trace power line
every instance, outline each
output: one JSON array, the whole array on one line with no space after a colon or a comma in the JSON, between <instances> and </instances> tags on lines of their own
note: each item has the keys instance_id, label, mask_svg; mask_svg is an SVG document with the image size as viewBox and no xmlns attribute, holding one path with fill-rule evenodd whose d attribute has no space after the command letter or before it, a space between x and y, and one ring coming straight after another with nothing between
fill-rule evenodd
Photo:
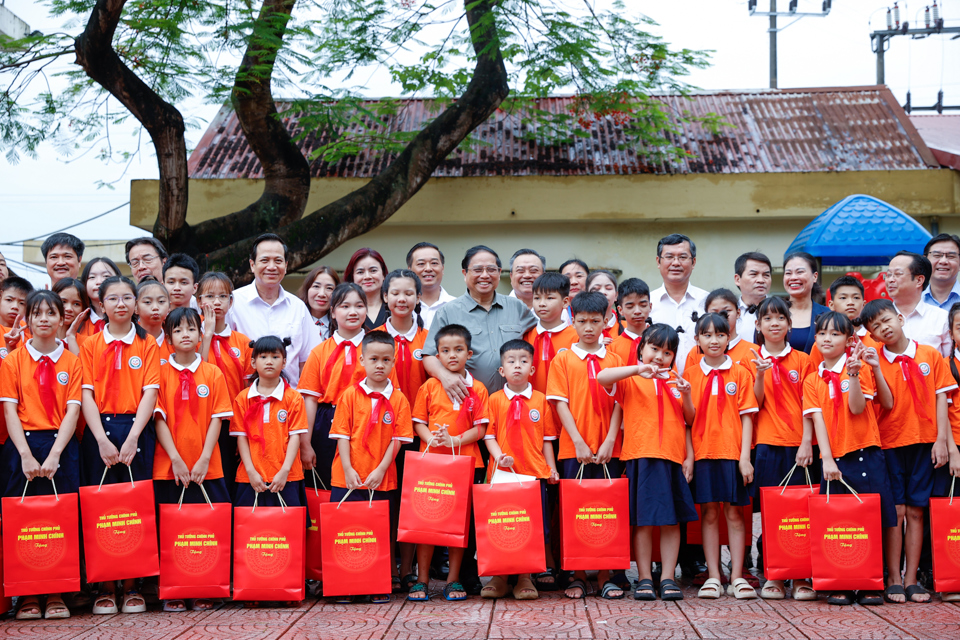
<instances>
[{"instance_id":1,"label":"power line","mask_svg":"<svg viewBox=\"0 0 960 640\"><path fill-rule=\"evenodd\" d=\"M42 274L46 274L48 272L44 269L41 269L34 265L16 260L6 256L4 256L6 262L11 263L32 271Z\"/></svg>"},{"instance_id":2,"label":"power line","mask_svg":"<svg viewBox=\"0 0 960 640\"><path fill-rule=\"evenodd\" d=\"M26 242L41 239L53 234L62 232L82 225L105 216L130 204L128 201L105 212L79 222L62 228L57 230L38 235L34 237L12 242L4 242L0 243L0 246L14 246L21 245Z\"/></svg>"}]
</instances>

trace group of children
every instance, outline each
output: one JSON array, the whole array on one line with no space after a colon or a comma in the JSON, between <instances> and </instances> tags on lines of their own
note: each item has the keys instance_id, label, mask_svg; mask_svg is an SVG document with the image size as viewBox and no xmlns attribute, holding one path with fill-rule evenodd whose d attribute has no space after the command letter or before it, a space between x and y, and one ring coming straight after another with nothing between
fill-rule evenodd
<instances>
[{"instance_id":1,"label":"group of children","mask_svg":"<svg viewBox=\"0 0 960 640\"><path fill-rule=\"evenodd\" d=\"M723 288L710 293L694 328L696 347L677 374L678 328L648 322L651 306L649 287L636 277L618 283L610 272L595 271L572 299L567 276L546 272L534 283L533 308L539 323L520 340L510 340L500 348L503 389L487 389L470 374L471 333L457 324L436 331L437 359L464 384L453 391L426 374L421 357L427 334L415 310L422 289L416 273L402 269L387 274L381 290L390 315L382 327L365 332L367 295L356 283L338 284L330 296L330 336L311 352L296 389L283 378L287 339L269 335L252 342L227 326L233 284L221 273L200 274L188 256L170 256L172 288L148 277L137 286L101 259L81 281L65 279L46 292L15 276L0 282L0 321L3 340L0 392L5 423L1 482L4 497L74 491L81 485L152 479L158 503L205 501L230 502L237 506L303 505L305 469L331 486L331 501L369 499L388 500L395 537L404 451L417 449L473 457L478 484L504 469L541 480L547 574L493 577L481 590L482 597L530 599L551 582L573 599L588 595L587 574L578 571L562 586L549 540L558 479L628 477L632 542L640 579L631 589L636 600L682 600L684 596L674 579L684 524L700 519L708 575L697 595L716 599L725 593L720 562L720 517L726 520L731 558L729 594L741 599L759 595L743 576L746 532L743 510L763 487L807 482L793 467L805 467L822 488L841 478L856 491L880 494L889 584L885 592L833 593L830 603L926 602L930 596L916 580L923 530L923 510L932 495L945 495L960 470L960 412L948 399L957 388L957 353L947 362L934 350L906 339L896 307L882 298L863 305L863 287L854 278L842 277L831 285L831 311L815 319L816 346L811 356L789 347L790 305L778 297L766 298L756 311L756 344L737 338L738 298ZM412 600L426 600L435 547L398 543L393 582ZM99 584L93 613L139 612L147 606L136 580L126 580L118 599L115 583ZM462 600L469 596L460 575L475 567L473 535L467 549L449 548L446 600ZM61 594L50 594L42 611L38 597L22 598L18 618L69 617ZM604 567L597 567L600 597L623 598L626 585ZM656 527L663 575L656 589L651 571ZM784 598L785 583L770 579L759 594L766 598ZM809 580L794 580L794 599L816 599ZM950 331L960 340L959 304L950 313ZM165 610L185 611L185 601L166 601ZM192 608L207 609L214 603L197 599Z\"/></svg>"}]
</instances>

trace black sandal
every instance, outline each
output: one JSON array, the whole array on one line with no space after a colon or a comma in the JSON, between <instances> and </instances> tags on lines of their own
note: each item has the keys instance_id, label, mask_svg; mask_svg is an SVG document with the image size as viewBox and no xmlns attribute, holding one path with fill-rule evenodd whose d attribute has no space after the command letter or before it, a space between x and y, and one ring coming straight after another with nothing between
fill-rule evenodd
<instances>
[{"instance_id":1,"label":"black sandal","mask_svg":"<svg viewBox=\"0 0 960 640\"><path fill-rule=\"evenodd\" d=\"M538 591L556 591L558 588L558 571L554 568L548 568L547 570L534 576L534 583Z\"/></svg>"},{"instance_id":2,"label":"black sandal","mask_svg":"<svg viewBox=\"0 0 960 640\"><path fill-rule=\"evenodd\" d=\"M643 579L638 582L633 591L633 596L635 600L648 601L655 601L657 598L652 579ZM667 581L662 581L662 583Z\"/></svg>"},{"instance_id":3,"label":"black sandal","mask_svg":"<svg viewBox=\"0 0 960 640\"><path fill-rule=\"evenodd\" d=\"M862 590L857 592L857 603L863 606L879 606L884 604L884 598L879 591L867 590Z\"/></svg>"},{"instance_id":4,"label":"black sandal","mask_svg":"<svg viewBox=\"0 0 960 640\"><path fill-rule=\"evenodd\" d=\"M675 581L671 579L662 579L660 582L659 589L660 599L664 601L672 601L683 600L684 598L683 592Z\"/></svg>"},{"instance_id":5,"label":"black sandal","mask_svg":"<svg viewBox=\"0 0 960 640\"><path fill-rule=\"evenodd\" d=\"M908 603L927 604L933 599L931 597L926 600L917 601L912 598L916 595L929 594L929 593L923 586L916 584L914 585L910 585L905 588L905 594Z\"/></svg>"},{"instance_id":6,"label":"black sandal","mask_svg":"<svg viewBox=\"0 0 960 640\"><path fill-rule=\"evenodd\" d=\"M427 584L422 582L416 582L411 586L409 588L406 600L414 602L422 602L429 601L430 597L427 591ZM422 597L412 597L415 595L422 595Z\"/></svg>"},{"instance_id":7,"label":"black sandal","mask_svg":"<svg viewBox=\"0 0 960 640\"><path fill-rule=\"evenodd\" d=\"M854 600L854 595L852 591L841 591L832 593L830 595L827 599L827 603L829 604L841 606L849 606L853 604Z\"/></svg>"},{"instance_id":8,"label":"black sandal","mask_svg":"<svg viewBox=\"0 0 960 640\"><path fill-rule=\"evenodd\" d=\"M418 582L418 575L411 573L406 575L400 580L400 584L403 590L409 591L412 586Z\"/></svg>"}]
</instances>

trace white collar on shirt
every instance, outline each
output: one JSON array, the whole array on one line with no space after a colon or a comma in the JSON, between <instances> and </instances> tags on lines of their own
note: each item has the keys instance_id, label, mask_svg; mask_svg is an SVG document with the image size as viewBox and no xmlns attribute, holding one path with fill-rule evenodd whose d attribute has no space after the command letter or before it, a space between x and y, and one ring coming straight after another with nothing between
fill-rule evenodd
<instances>
[{"instance_id":1,"label":"white collar on shirt","mask_svg":"<svg viewBox=\"0 0 960 640\"><path fill-rule=\"evenodd\" d=\"M503 389L506 396L508 400L511 400L518 395L530 399L532 396L532 384L528 383L527 387L523 391L518 393L514 392L505 384Z\"/></svg>"},{"instance_id":2,"label":"white collar on shirt","mask_svg":"<svg viewBox=\"0 0 960 640\"><path fill-rule=\"evenodd\" d=\"M132 325L129 332L125 336L118 338L112 335L106 327L102 333L105 343L109 344L118 339L128 345L133 344L136 334L136 325Z\"/></svg>"},{"instance_id":3,"label":"white collar on shirt","mask_svg":"<svg viewBox=\"0 0 960 640\"><path fill-rule=\"evenodd\" d=\"M903 315L904 318L912 317L916 314L922 317L925 316L928 309L935 308L925 302L921 299L917 304L913 312L909 314L904 314L899 308L894 305L896 309L898 314Z\"/></svg>"},{"instance_id":4,"label":"white collar on shirt","mask_svg":"<svg viewBox=\"0 0 960 640\"><path fill-rule=\"evenodd\" d=\"M607 323L605 328L611 328L617 326L618 322L618 319L616 313L612 314L608 322Z\"/></svg>"},{"instance_id":5,"label":"white collar on shirt","mask_svg":"<svg viewBox=\"0 0 960 640\"><path fill-rule=\"evenodd\" d=\"M839 374L843 372L846 364L847 356L845 352L838 361L830 371ZM818 374L821 378L826 370L825 362L820 362L818 369Z\"/></svg>"},{"instance_id":6,"label":"white collar on shirt","mask_svg":"<svg viewBox=\"0 0 960 640\"><path fill-rule=\"evenodd\" d=\"M734 333L734 337L733 340L728 343L728 350L732 349L733 347L739 343L742 339L740 336Z\"/></svg>"},{"instance_id":7,"label":"white collar on shirt","mask_svg":"<svg viewBox=\"0 0 960 640\"><path fill-rule=\"evenodd\" d=\"M26 341L25 345L28 353L35 362L39 362L40 358L46 355L56 364L64 351L64 343L57 338L57 346L53 352L46 354L41 353L31 345L32 340Z\"/></svg>"},{"instance_id":8,"label":"white collar on shirt","mask_svg":"<svg viewBox=\"0 0 960 640\"><path fill-rule=\"evenodd\" d=\"M91 306L88 317L88 321L94 324L103 318L97 314Z\"/></svg>"},{"instance_id":9,"label":"white collar on shirt","mask_svg":"<svg viewBox=\"0 0 960 640\"><path fill-rule=\"evenodd\" d=\"M620 335L624 335L628 338L632 340L635 340L640 337L639 335L632 332L627 329L624 329L622 334Z\"/></svg>"},{"instance_id":10,"label":"white collar on shirt","mask_svg":"<svg viewBox=\"0 0 960 640\"><path fill-rule=\"evenodd\" d=\"M357 335L350 339L350 341L355 347L359 347L362 341L366 331L361 330ZM339 345L345 341L347 341L347 339L340 335L338 330L332 334L332 336L336 345Z\"/></svg>"},{"instance_id":11,"label":"white collar on shirt","mask_svg":"<svg viewBox=\"0 0 960 640\"><path fill-rule=\"evenodd\" d=\"M701 359L699 363L701 369L704 375L709 375L714 369L721 370L728 370L732 368L733 360L726 354L724 361L717 367L712 367L706 363L705 358Z\"/></svg>"},{"instance_id":12,"label":"white collar on shirt","mask_svg":"<svg viewBox=\"0 0 960 640\"><path fill-rule=\"evenodd\" d=\"M226 325L224 330L221 332L213 334L221 337L228 338L232 335L232 331L229 325Z\"/></svg>"},{"instance_id":13,"label":"white collar on shirt","mask_svg":"<svg viewBox=\"0 0 960 640\"><path fill-rule=\"evenodd\" d=\"M387 398L391 397L394 391L394 388L391 382L388 379L386 387L380 393ZM376 392L370 388L367 384L367 380L365 377L359 384L363 390L365 394L369 395Z\"/></svg>"},{"instance_id":14,"label":"white collar on shirt","mask_svg":"<svg viewBox=\"0 0 960 640\"><path fill-rule=\"evenodd\" d=\"M162 347L165 339L165 334L163 330L162 329L160 334L156 339L157 345L158 347Z\"/></svg>"},{"instance_id":15,"label":"white collar on shirt","mask_svg":"<svg viewBox=\"0 0 960 640\"><path fill-rule=\"evenodd\" d=\"M253 398L257 396L261 396L275 399L279 401L283 400L286 382L281 378L276 388L268 395L264 396L258 389L258 381L254 381L249 388L247 394L247 398Z\"/></svg>"},{"instance_id":16,"label":"white collar on shirt","mask_svg":"<svg viewBox=\"0 0 960 640\"><path fill-rule=\"evenodd\" d=\"M860 337L866 336L868 332L866 328L862 326L858 327L857 326L856 333L859 338Z\"/></svg>"},{"instance_id":17,"label":"white collar on shirt","mask_svg":"<svg viewBox=\"0 0 960 640\"><path fill-rule=\"evenodd\" d=\"M167 361L175 370L179 371L188 370L192 373L196 372L202 359L199 354L195 354L195 357L191 364L185 366L178 364L172 355Z\"/></svg>"},{"instance_id":18,"label":"white collar on shirt","mask_svg":"<svg viewBox=\"0 0 960 640\"><path fill-rule=\"evenodd\" d=\"M766 349L765 345L760 345L760 354L764 359L768 359L772 357L785 358L792 350L792 348L788 342L785 349L778 356L774 356Z\"/></svg>"},{"instance_id":19,"label":"white collar on shirt","mask_svg":"<svg viewBox=\"0 0 960 640\"><path fill-rule=\"evenodd\" d=\"M651 293L651 302L664 302L669 299L675 306L679 306L688 300L695 301L699 301L704 299L708 293L707 291L688 283L682 302L678 303L671 298L663 284Z\"/></svg>"},{"instance_id":20,"label":"white collar on shirt","mask_svg":"<svg viewBox=\"0 0 960 640\"><path fill-rule=\"evenodd\" d=\"M536 327L536 331L538 335L539 335L545 332L550 333L558 333L566 329L569 325L566 318L562 316L562 322L557 326L551 329L547 329L543 327L539 319L538 319Z\"/></svg>"},{"instance_id":21,"label":"white collar on shirt","mask_svg":"<svg viewBox=\"0 0 960 640\"><path fill-rule=\"evenodd\" d=\"M885 345L882 349L883 354L889 363L893 363L899 355L904 355L911 358L915 358L917 350L917 341L910 340L907 349L901 354L896 354L889 351Z\"/></svg>"},{"instance_id":22,"label":"white collar on shirt","mask_svg":"<svg viewBox=\"0 0 960 640\"><path fill-rule=\"evenodd\" d=\"M400 333L392 324L389 318L387 320L384 325L389 335L394 338L399 336L411 343L416 336L418 328L415 317L410 329L404 334Z\"/></svg>"},{"instance_id":23,"label":"white collar on shirt","mask_svg":"<svg viewBox=\"0 0 960 640\"><path fill-rule=\"evenodd\" d=\"M574 343L571 347L571 349L576 356L581 360L585 360L590 353L586 351L579 347L577 343ZM600 349L594 353L598 358L603 359L606 354L606 349L604 345L600 345Z\"/></svg>"}]
</instances>

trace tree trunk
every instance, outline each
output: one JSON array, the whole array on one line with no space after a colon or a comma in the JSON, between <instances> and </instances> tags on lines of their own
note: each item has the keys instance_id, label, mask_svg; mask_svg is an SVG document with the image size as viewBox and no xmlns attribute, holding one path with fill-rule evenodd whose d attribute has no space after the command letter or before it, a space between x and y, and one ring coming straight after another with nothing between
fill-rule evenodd
<instances>
[{"instance_id":1,"label":"tree trunk","mask_svg":"<svg viewBox=\"0 0 960 640\"><path fill-rule=\"evenodd\" d=\"M75 39L76 63L83 68L87 75L122 103L149 133L156 151L160 175L160 193L158 218L153 233L167 244L184 225L188 198L187 157L184 135L185 129L183 118L177 109L165 101L127 67L113 48L112 41L125 4L125 0L98 0L83 33Z\"/></svg>"}]
</instances>

